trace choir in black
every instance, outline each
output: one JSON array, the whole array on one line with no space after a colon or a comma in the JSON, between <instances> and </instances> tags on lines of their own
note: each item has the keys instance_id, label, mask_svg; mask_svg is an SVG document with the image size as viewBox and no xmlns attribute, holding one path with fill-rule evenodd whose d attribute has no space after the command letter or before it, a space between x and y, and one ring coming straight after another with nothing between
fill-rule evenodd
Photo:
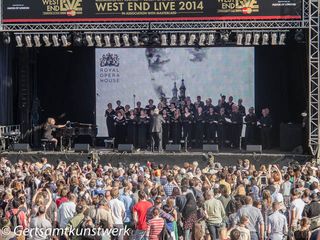
<instances>
[{"instance_id":1,"label":"choir in black","mask_svg":"<svg viewBox=\"0 0 320 240\"><path fill-rule=\"evenodd\" d=\"M242 104L242 99L239 99L237 105L233 102L233 98L231 95L226 103L225 96L221 96L216 106L212 105L212 101L209 97L205 102L201 101L201 97L199 95L196 102L192 103L190 98L186 97L184 101L180 101L176 103L171 102L169 106L163 101L159 103L157 107L164 120L162 124L162 141L163 149L169 143L177 144L186 142L188 147L201 148L204 143L211 144L217 144L222 148L226 147L239 148L241 143L250 144L256 144L261 143L264 149L268 149L272 147L271 138L272 120L268 108L262 109L262 116L259 120L256 115L253 107L249 108L247 115L245 108ZM148 104L143 109L141 102L137 102L136 108L130 110L129 104L123 107L118 99L117 106L114 110L110 102L105 112L107 128L109 137L115 138L115 146L122 143L133 144L135 148L139 148L143 150L151 149L152 135L150 128L150 118L156 108L151 98ZM246 125L244 138L242 135L243 125Z\"/></svg>"}]
</instances>

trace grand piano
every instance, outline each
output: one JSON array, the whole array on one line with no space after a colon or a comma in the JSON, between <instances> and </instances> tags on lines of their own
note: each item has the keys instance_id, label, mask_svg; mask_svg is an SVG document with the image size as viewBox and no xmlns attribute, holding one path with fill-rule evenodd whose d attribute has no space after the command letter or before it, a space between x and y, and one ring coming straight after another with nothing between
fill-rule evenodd
<instances>
[{"instance_id":1,"label":"grand piano","mask_svg":"<svg viewBox=\"0 0 320 240\"><path fill-rule=\"evenodd\" d=\"M71 150L71 147L78 136L91 136L92 146L95 147L95 142L97 134L97 125L84 123L74 122L69 122L68 120L65 127L61 128L57 128L55 132L56 136L56 137L60 138L60 147L62 150L65 146L66 147Z\"/></svg>"}]
</instances>

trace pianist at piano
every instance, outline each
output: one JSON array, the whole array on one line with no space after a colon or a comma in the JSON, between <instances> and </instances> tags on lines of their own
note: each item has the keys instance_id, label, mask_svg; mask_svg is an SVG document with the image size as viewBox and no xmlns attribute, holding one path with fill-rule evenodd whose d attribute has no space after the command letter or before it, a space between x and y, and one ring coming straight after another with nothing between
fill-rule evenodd
<instances>
[{"instance_id":1,"label":"pianist at piano","mask_svg":"<svg viewBox=\"0 0 320 240\"><path fill-rule=\"evenodd\" d=\"M50 117L51 118L48 118L46 123L44 124L43 129L43 138L48 140L54 143L55 147L57 147L58 141L53 135L53 131L58 128L63 128L67 125L55 125L56 122L55 119Z\"/></svg>"}]
</instances>

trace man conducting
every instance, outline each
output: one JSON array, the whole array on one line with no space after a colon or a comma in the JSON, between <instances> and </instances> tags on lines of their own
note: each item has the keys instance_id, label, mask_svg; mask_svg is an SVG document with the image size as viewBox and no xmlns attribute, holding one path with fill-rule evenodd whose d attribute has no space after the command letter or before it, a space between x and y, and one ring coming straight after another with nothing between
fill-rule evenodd
<instances>
[{"instance_id":1,"label":"man conducting","mask_svg":"<svg viewBox=\"0 0 320 240\"><path fill-rule=\"evenodd\" d=\"M154 111L153 115L151 117L151 124L152 142L152 151L154 151L156 147L160 153L161 150L162 152L162 123L164 123L165 122L163 118L159 113L159 109L157 107Z\"/></svg>"}]
</instances>

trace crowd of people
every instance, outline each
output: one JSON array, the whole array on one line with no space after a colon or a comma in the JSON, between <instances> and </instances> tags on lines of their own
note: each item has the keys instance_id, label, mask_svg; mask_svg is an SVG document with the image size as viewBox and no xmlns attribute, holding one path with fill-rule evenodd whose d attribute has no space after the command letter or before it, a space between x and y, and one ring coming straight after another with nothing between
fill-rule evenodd
<instances>
[{"instance_id":1,"label":"crowd of people","mask_svg":"<svg viewBox=\"0 0 320 240\"><path fill-rule=\"evenodd\" d=\"M229 147L236 148L240 147L242 129L244 124L246 125L245 134L245 144L254 144L261 143L264 149L270 149L272 146L271 137L272 121L269 108L262 109L261 118L258 118L253 107L249 108L247 114L245 108L242 103L242 99L238 100L237 104L233 102L233 98L231 95L226 102L226 96L221 96L216 106L214 106L210 97L204 103L201 99L200 95L193 104L189 96L182 101L176 102L170 102L169 106L165 101L161 101L156 107L152 98L144 108L139 100L133 110L129 105L122 106L120 100L116 101L117 108L113 109L112 103L108 103L105 113L107 127L109 137L114 138L116 146L123 143L132 144L137 148L143 149L151 149L151 143L150 120L155 109L158 109L164 120L162 127L162 148L165 148L169 141L176 145L182 142L187 142L189 147L201 148L204 143L213 144L211 143L219 144L219 148Z\"/></svg>"},{"instance_id":2,"label":"crowd of people","mask_svg":"<svg viewBox=\"0 0 320 240\"><path fill-rule=\"evenodd\" d=\"M84 240L91 239L102 240L111 239L124 240L128 239L139 240L217 240L281 240L285 239L306 240L320 239L320 235L316 220L320 215L320 166L310 161L302 165L294 161L290 166L264 165L257 167L248 160L239 160L235 166L223 166L214 160L214 156L208 155L206 166L201 169L198 162L185 162L183 166L158 164L150 161L145 165L134 163L126 165L119 163L115 167L108 163L102 165L94 155L91 160L82 164L76 163L67 164L64 160L56 164L49 164L46 158L33 163L21 160L14 164L5 158L0 159L0 240L20 240L25 239L40 240L59 239ZM104 232L97 234L96 229L109 230L111 232ZM63 229L57 233L51 230L56 228Z\"/></svg>"}]
</instances>

